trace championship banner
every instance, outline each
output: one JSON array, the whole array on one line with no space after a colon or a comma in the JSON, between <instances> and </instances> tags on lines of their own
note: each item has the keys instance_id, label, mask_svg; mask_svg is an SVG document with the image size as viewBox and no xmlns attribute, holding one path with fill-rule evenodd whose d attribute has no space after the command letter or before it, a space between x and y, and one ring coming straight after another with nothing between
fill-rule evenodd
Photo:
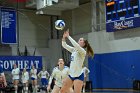
<instances>
[{"instance_id":1,"label":"championship banner","mask_svg":"<svg viewBox=\"0 0 140 93\"><path fill-rule=\"evenodd\" d=\"M17 42L17 38L16 23L16 10L9 8L0 8L1 23L1 43L4 44L16 44Z\"/></svg>"},{"instance_id":2,"label":"championship banner","mask_svg":"<svg viewBox=\"0 0 140 93\"><path fill-rule=\"evenodd\" d=\"M21 70L26 67L27 70L30 70L32 65L34 65L36 69L37 69L41 70L42 68L42 56L0 56L0 64L3 68L4 71L11 71L13 68L13 64L15 64L16 62L17 65Z\"/></svg>"}]
</instances>

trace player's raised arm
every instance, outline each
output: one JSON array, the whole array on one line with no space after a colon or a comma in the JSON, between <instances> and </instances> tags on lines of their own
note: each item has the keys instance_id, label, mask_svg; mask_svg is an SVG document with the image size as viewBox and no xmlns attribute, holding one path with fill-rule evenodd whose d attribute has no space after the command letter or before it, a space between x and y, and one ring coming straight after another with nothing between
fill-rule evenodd
<instances>
[{"instance_id":1,"label":"player's raised arm","mask_svg":"<svg viewBox=\"0 0 140 93\"><path fill-rule=\"evenodd\" d=\"M70 52L74 51L73 50L73 47L68 45L66 42L66 40L67 34L64 32L62 40L62 46L67 50Z\"/></svg>"},{"instance_id":2,"label":"player's raised arm","mask_svg":"<svg viewBox=\"0 0 140 93\"><path fill-rule=\"evenodd\" d=\"M86 51L73 39L69 34L69 29L65 32L64 33L65 37L67 37L75 48L79 51L80 54L82 54L86 55Z\"/></svg>"}]
</instances>

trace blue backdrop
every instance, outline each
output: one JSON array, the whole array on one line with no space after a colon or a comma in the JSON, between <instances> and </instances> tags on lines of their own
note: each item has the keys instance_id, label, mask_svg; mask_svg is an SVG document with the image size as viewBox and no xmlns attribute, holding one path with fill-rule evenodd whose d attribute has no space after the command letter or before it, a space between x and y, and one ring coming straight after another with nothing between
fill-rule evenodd
<instances>
[{"instance_id":1,"label":"blue backdrop","mask_svg":"<svg viewBox=\"0 0 140 93\"><path fill-rule=\"evenodd\" d=\"M90 71L89 78L92 82L93 86L93 88L132 88L133 86L133 80L140 80L140 75L139 71L140 65L140 59L139 54L140 56L140 50L136 50L134 51L118 52L114 53L96 54L95 55L94 59L89 58L89 67Z\"/></svg>"}]
</instances>

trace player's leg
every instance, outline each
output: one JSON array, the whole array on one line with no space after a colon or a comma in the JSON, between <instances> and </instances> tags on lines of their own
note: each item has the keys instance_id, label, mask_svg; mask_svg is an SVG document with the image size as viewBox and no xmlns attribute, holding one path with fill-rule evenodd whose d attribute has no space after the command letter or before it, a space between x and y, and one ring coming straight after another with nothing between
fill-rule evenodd
<instances>
[{"instance_id":1,"label":"player's leg","mask_svg":"<svg viewBox=\"0 0 140 93\"><path fill-rule=\"evenodd\" d=\"M41 85L42 83L41 87L42 91L44 91L45 83L45 79L43 78L41 78Z\"/></svg>"},{"instance_id":2,"label":"player's leg","mask_svg":"<svg viewBox=\"0 0 140 93\"><path fill-rule=\"evenodd\" d=\"M31 77L32 87L33 93L35 89L34 78L32 78Z\"/></svg>"},{"instance_id":3,"label":"player's leg","mask_svg":"<svg viewBox=\"0 0 140 93\"><path fill-rule=\"evenodd\" d=\"M45 77L43 81L45 82L43 84L45 92L47 90L48 82L48 81Z\"/></svg>"},{"instance_id":4,"label":"player's leg","mask_svg":"<svg viewBox=\"0 0 140 93\"><path fill-rule=\"evenodd\" d=\"M60 89L58 86L54 85L53 89L51 93L59 93Z\"/></svg>"},{"instance_id":5,"label":"player's leg","mask_svg":"<svg viewBox=\"0 0 140 93\"><path fill-rule=\"evenodd\" d=\"M74 81L74 93L81 93L82 88L83 84L83 81L82 81L78 79L77 79L75 80Z\"/></svg>"},{"instance_id":6,"label":"player's leg","mask_svg":"<svg viewBox=\"0 0 140 93\"><path fill-rule=\"evenodd\" d=\"M28 80L25 84L25 91L28 92Z\"/></svg>"},{"instance_id":7,"label":"player's leg","mask_svg":"<svg viewBox=\"0 0 140 93\"><path fill-rule=\"evenodd\" d=\"M73 88L69 88L66 93L74 93L74 92Z\"/></svg>"},{"instance_id":8,"label":"player's leg","mask_svg":"<svg viewBox=\"0 0 140 93\"><path fill-rule=\"evenodd\" d=\"M37 87L38 89L37 84L37 79L34 80L34 84L35 88L34 86L35 92L36 93L37 93Z\"/></svg>"},{"instance_id":9,"label":"player's leg","mask_svg":"<svg viewBox=\"0 0 140 93\"><path fill-rule=\"evenodd\" d=\"M25 83L23 83L23 91L22 89L23 93L25 92Z\"/></svg>"},{"instance_id":10,"label":"player's leg","mask_svg":"<svg viewBox=\"0 0 140 93\"><path fill-rule=\"evenodd\" d=\"M44 87L45 83L45 82L44 78L41 78L42 87Z\"/></svg>"},{"instance_id":11,"label":"player's leg","mask_svg":"<svg viewBox=\"0 0 140 93\"><path fill-rule=\"evenodd\" d=\"M67 77L63 82L62 89L61 87L60 93L66 93L66 91L68 91L70 87L71 89L73 82L70 78L71 77Z\"/></svg>"},{"instance_id":12,"label":"player's leg","mask_svg":"<svg viewBox=\"0 0 140 93\"><path fill-rule=\"evenodd\" d=\"M12 82L14 83L15 93L17 93L18 88L18 84L19 80L16 79Z\"/></svg>"},{"instance_id":13,"label":"player's leg","mask_svg":"<svg viewBox=\"0 0 140 93\"><path fill-rule=\"evenodd\" d=\"M83 93L85 92L86 81L86 77L84 77L83 86L83 91L82 89Z\"/></svg>"},{"instance_id":14,"label":"player's leg","mask_svg":"<svg viewBox=\"0 0 140 93\"><path fill-rule=\"evenodd\" d=\"M80 76L75 78L74 83L74 93L81 93L81 92L83 85L84 78L84 74L82 73Z\"/></svg>"}]
</instances>

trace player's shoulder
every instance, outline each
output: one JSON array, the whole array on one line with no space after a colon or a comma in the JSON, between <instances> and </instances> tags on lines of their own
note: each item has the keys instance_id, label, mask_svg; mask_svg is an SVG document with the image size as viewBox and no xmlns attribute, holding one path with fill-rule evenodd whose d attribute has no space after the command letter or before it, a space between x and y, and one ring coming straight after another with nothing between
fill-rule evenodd
<instances>
[{"instance_id":1,"label":"player's shoulder","mask_svg":"<svg viewBox=\"0 0 140 93\"><path fill-rule=\"evenodd\" d=\"M36 67L34 70L37 71Z\"/></svg>"},{"instance_id":2,"label":"player's shoulder","mask_svg":"<svg viewBox=\"0 0 140 93\"><path fill-rule=\"evenodd\" d=\"M64 69L69 69L69 67L68 66L64 66Z\"/></svg>"},{"instance_id":3,"label":"player's shoulder","mask_svg":"<svg viewBox=\"0 0 140 93\"><path fill-rule=\"evenodd\" d=\"M19 70L21 69L17 68L15 69Z\"/></svg>"},{"instance_id":4,"label":"player's shoulder","mask_svg":"<svg viewBox=\"0 0 140 93\"><path fill-rule=\"evenodd\" d=\"M56 67L55 68L54 66L53 71L55 71L59 69L58 66Z\"/></svg>"}]
</instances>

